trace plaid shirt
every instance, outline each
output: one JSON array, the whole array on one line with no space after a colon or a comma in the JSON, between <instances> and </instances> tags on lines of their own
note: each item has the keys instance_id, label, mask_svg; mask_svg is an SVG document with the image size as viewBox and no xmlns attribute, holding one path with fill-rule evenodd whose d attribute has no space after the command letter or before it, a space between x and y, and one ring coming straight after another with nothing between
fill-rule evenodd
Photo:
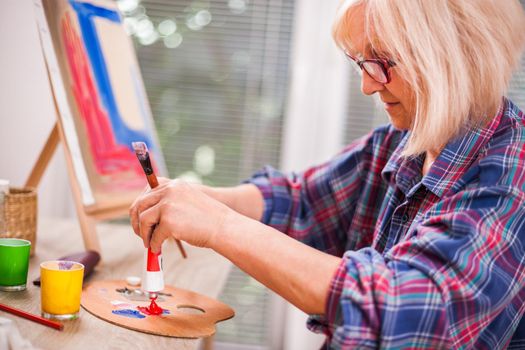
<instances>
[{"instance_id":1,"label":"plaid shirt","mask_svg":"<svg viewBox=\"0 0 525 350\"><path fill-rule=\"evenodd\" d=\"M352 144L331 161L298 174L283 174L268 166L249 181L258 186L266 200L263 222L315 248L343 258L332 280L324 315L312 315L308 321L309 329L327 334L327 347L335 349L349 348L506 349L525 349L525 189L525 115L506 98L497 116L484 128L471 128L444 148L425 177L421 175L424 157L405 158L400 155L408 139L408 132L395 130L392 126L381 127Z\"/></svg>"}]
</instances>

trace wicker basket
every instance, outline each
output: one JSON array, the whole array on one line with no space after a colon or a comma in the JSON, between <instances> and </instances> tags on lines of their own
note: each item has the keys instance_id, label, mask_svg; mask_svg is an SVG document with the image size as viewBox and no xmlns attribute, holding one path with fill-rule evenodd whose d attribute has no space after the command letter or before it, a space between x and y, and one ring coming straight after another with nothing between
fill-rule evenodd
<instances>
[{"instance_id":1,"label":"wicker basket","mask_svg":"<svg viewBox=\"0 0 525 350\"><path fill-rule=\"evenodd\" d=\"M25 239L31 241L31 257L34 253L36 242L37 216L37 193L35 189L30 187L22 188L15 188L11 187L9 192L6 196L4 205L5 223L5 233L0 234L1 237Z\"/></svg>"}]
</instances>

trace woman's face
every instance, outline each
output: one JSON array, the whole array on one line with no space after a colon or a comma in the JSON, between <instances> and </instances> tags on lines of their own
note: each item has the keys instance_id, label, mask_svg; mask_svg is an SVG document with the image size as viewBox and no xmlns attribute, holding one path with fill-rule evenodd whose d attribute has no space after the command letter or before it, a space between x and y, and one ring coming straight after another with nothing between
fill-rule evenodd
<instances>
[{"instance_id":1,"label":"woman's face","mask_svg":"<svg viewBox=\"0 0 525 350\"><path fill-rule=\"evenodd\" d=\"M386 84L379 83L373 79L364 71L362 72L361 91L366 95L371 95L377 92L380 98L393 126L398 129L410 129L415 115L415 99L414 94L406 82L398 74L396 66L390 68L391 81ZM378 58L378 53L374 54L372 51L371 44L366 37L364 23L364 10L362 4L351 11L350 20L351 25L348 29L351 40L354 45L356 52L349 52L352 56L360 59L367 58ZM379 53L380 58L384 58L389 59L388 54Z\"/></svg>"}]
</instances>

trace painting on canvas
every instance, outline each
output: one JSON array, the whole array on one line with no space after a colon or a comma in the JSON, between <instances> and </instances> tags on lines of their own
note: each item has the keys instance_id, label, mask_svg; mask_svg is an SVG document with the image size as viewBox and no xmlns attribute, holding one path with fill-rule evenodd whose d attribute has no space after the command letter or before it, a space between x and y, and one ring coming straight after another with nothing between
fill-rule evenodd
<instances>
[{"instance_id":1,"label":"painting on canvas","mask_svg":"<svg viewBox=\"0 0 525 350\"><path fill-rule=\"evenodd\" d=\"M70 154L76 178L80 184L83 204L88 207L116 199L131 201L146 185L143 172L131 146L131 141L145 141L155 162L156 172L162 175L166 173L142 79L132 43L125 31L121 16L114 1L33 0L43 49L57 107L67 143L67 150Z\"/></svg>"}]
</instances>

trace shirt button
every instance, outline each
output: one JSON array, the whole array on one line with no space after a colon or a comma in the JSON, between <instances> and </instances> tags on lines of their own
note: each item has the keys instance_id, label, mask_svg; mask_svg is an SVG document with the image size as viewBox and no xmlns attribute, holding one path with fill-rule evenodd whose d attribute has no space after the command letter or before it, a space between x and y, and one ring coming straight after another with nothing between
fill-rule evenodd
<instances>
[{"instance_id":1,"label":"shirt button","mask_svg":"<svg viewBox=\"0 0 525 350\"><path fill-rule=\"evenodd\" d=\"M408 215L405 213L401 218L401 220L403 224L406 223L409 219Z\"/></svg>"}]
</instances>

